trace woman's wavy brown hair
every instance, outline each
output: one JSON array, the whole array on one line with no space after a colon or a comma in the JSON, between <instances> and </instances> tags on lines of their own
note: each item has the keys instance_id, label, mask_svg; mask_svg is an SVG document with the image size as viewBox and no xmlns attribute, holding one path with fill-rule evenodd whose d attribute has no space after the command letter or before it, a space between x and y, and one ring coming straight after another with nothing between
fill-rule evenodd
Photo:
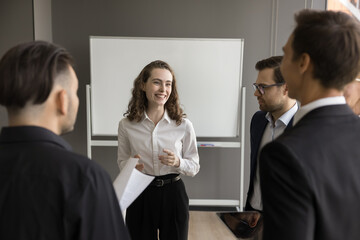
<instances>
[{"instance_id":1,"label":"woman's wavy brown hair","mask_svg":"<svg viewBox=\"0 0 360 240\"><path fill-rule=\"evenodd\" d=\"M172 84L172 90L170 95L165 105L165 109L167 110L169 117L173 120L175 120L177 125L180 125L183 117L187 117L180 106L179 99L177 91L176 83L176 79L173 71L169 65L165 61L157 60L150 63L144 67L138 76L134 81L134 85L132 91L132 97L129 102L128 106L128 110L123 114L131 121L135 120L139 122L142 118L144 113L148 106L148 101L146 95L147 94L143 91L143 87L151 75L151 71L154 69L165 69L169 71L172 75L173 79Z\"/></svg>"}]
</instances>

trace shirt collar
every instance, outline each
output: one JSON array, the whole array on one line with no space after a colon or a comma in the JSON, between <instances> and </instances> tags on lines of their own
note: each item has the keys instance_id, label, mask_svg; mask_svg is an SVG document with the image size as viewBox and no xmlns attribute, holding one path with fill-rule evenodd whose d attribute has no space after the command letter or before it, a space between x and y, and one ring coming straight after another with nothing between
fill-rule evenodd
<instances>
[{"instance_id":1,"label":"shirt collar","mask_svg":"<svg viewBox=\"0 0 360 240\"><path fill-rule=\"evenodd\" d=\"M164 115L162 119L165 119L169 124L171 121L171 120L168 114L168 113L166 109Z\"/></svg>"},{"instance_id":2,"label":"shirt collar","mask_svg":"<svg viewBox=\"0 0 360 240\"><path fill-rule=\"evenodd\" d=\"M286 126L288 125L294 115L297 111L298 110L298 106L297 102L296 102L293 107L292 107L286 112L282 115L280 117L276 122L280 121L281 122ZM266 118L272 126L274 125L273 122L270 112L268 112L265 117L267 117Z\"/></svg>"},{"instance_id":3,"label":"shirt collar","mask_svg":"<svg viewBox=\"0 0 360 240\"><path fill-rule=\"evenodd\" d=\"M159 122L165 120L169 123L171 122L171 118L170 118L166 109L165 110L164 114L163 116ZM145 110L144 113L142 121L144 121L146 118L147 120L152 122L152 121L147 114Z\"/></svg>"},{"instance_id":4,"label":"shirt collar","mask_svg":"<svg viewBox=\"0 0 360 240\"><path fill-rule=\"evenodd\" d=\"M321 107L325 106L334 105L346 104L346 102L344 96L335 96L337 97L332 97L322 98L309 103L305 105L300 107L299 111L295 114L293 124L294 125L298 122L299 122L301 118L303 118L306 114L315 109Z\"/></svg>"},{"instance_id":5,"label":"shirt collar","mask_svg":"<svg viewBox=\"0 0 360 240\"><path fill-rule=\"evenodd\" d=\"M63 139L50 130L41 127L33 126L18 126L16 127L4 127L1 129L0 142L50 142L63 148L67 150L71 151L71 146Z\"/></svg>"}]
</instances>

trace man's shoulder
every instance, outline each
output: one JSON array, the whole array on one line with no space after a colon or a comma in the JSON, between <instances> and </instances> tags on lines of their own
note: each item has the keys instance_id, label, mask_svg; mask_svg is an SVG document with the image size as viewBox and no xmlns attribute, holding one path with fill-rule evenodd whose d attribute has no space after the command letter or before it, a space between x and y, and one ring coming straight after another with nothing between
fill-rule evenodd
<instances>
[{"instance_id":1,"label":"man's shoulder","mask_svg":"<svg viewBox=\"0 0 360 240\"><path fill-rule=\"evenodd\" d=\"M256 127L254 126L258 127L259 124L263 125L268 123L268 120L266 118L266 114L269 112L262 111L258 111L252 116L251 123L251 127Z\"/></svg>"},{"instance_id":2,"label":"man's shoulder","mask_svg":"<svg viewBox=\"0 0 360 240\"><path fill-rule=\"evenodd\" d=\"M94 161L85 156L71 151L66 149L55 147L48 147L46 148L42 147L36 150L41 151L39 155L40 157L35 158L32 160L36 161L44 167L48 169L54 176L58 175L60 177L65 175L72 178L81 177L86 178L102 175L106 175L105 170L101 167Z\"/></svg>"},{"instance_id":3,"label":"man's shoulder","mask_svg":"<svg viewBox=\"0 0 360 240\"><path fill-rule=\"evenodd\" d=\"M268 112L262 111L258 111L254 113L252 117L252 121L251 119L252 123L254 121L266 121L266 118L265 117Z\"/></svg>"},{"instance_id":4,"label":"man's shoulder","mask_svg":"<svg viewBox=\"0 0 360 240\"><path fill-rule=\"evenodd\" d=\"M91 160L87 157L83 155L70 151L63 150L65 151L59 151L59 158L62 158L58 160L60 160L63 161L68 164L75 164L81 166L89 166L93 165L93 161Z\"/></svg>"},{"instance_id":5,"label":"man's shoulder","mask_svg":"<svg viewBox=\"0 0 360 240\"><path fill-rule=\"evenodd\" d=\"M315 111L312 111L305 116L300 121L286 131L274 141L277 144L296 150L303 151L303 149L322 149L335 147L342 144L341 142L328 141L333 139L342 138L344 142L348 141L349 144L351 139L357 139L358 137L356 133L360 131L360 120L357 116L350 114L341 115L341 113L337 113L337 115L332 115L320 114ZM320 109L318 111L326 111L325 107L324 110ZM304 154L310 152L305 150Z\"/></svg>"},{"instance_id":6,"label":"man's shoulder","mask_svg":"<svg viewBox=\"0 0 360 240\"><path fill-rule=\"evenodd\" d=\"M267 116L265 115L269 112L263 111L258 111L253 114L253 118L256 117L262 117Z\"/></svg>"},{"instance_id":7,"label":"man's shoulder","mask_svg":"<svg viewBox=\"0 0 360 240\"><path fill-rule=\"evenodd\" d=\"M64 163L64 164L72 166L75 166L81 169L88 170L92 169L92 170L96 171L105 172L104 169L93 160L92 160L85 156L71 151L63 151L62 155L61 153L59 154L61 159L58 160L65 162Z\"/></svg>"}]
</instances>

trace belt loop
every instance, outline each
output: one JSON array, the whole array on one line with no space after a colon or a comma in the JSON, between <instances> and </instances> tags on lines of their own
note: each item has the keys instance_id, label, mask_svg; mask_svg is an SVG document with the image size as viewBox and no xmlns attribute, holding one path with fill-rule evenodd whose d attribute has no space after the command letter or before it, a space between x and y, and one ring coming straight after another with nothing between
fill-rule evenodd
<instances>
[{"instance_id":1,"label":"belt loop","mask_svg":"<svg viewBox=\"0 0 360 240\"><path fill-rule=\"evenodd\" d=\"M180 180L181 176L180 178L180 175L176 176L175 178L171 179L171 182L175 182L179 180Z\"/></svg>"}]
</instances>

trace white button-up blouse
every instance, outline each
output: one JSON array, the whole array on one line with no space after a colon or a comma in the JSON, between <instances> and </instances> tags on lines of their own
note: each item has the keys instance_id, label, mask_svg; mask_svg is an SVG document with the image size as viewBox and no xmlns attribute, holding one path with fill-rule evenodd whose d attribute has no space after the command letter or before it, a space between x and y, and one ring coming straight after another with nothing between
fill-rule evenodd
<instances>
[{"instance_id":1,"label":"white button-up blouse","mask_svg":"<svg viewBox=\"0 0 360 240\"><path fill-rule=\"evenodd\" d=\"M142 120L138 122L135 120L131 121L127 118L123 118L119 123L118 134L118 157L117 162L121 171L129 158L139 154L141 158L138 163L144 163L144 168L143 172L150 175L158 176L173 173L179 173L190 176L196 175L200 168L195 131L192 124L189 119L183 118L181 125L176 125L176 121L171 119L165 110L163 118L155 125L145 112ZM178 168L162 164L158 158L159 155L165 155L162 149L168 149L175 153L180 160L180 165Z\"/></svg>"}]
</instances>

